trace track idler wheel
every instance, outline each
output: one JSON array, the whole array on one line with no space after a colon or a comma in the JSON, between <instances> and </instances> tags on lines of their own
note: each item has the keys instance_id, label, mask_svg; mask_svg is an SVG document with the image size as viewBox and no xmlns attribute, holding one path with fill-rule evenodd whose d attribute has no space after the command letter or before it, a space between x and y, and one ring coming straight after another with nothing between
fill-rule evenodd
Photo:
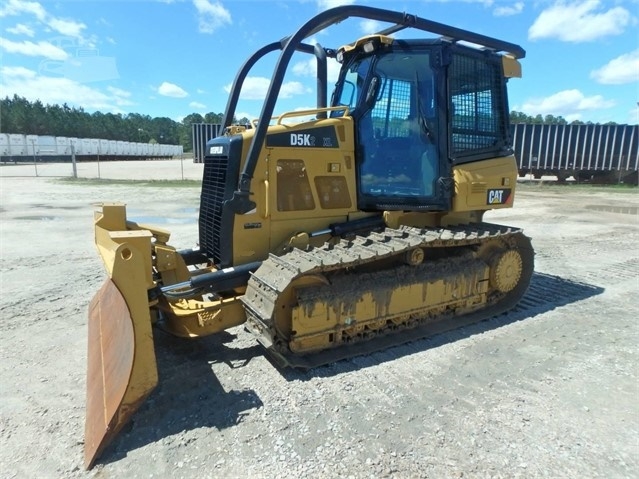
<instances>
[{"instance_id":1,"label":"track idler wheel","mask_svg":"<svg viewBox=\"0 0 639 479\"><path fill-rule=\"evenodd\" d=\"M478 252L478 256L483 259L490 268L489 279L491 288L500 293L508 293L514 290L523 279L525 266L520 247L515 240L515 246L504 241L492 241L481 246Z\"/></svg>"},{"instance_id":2,"label":"track idler wheel","mask_svg":"<svg viewBox=\"0 0 639 479\"><path fill-rule=\"evenodd\" d=\"M500 292L505 293L512 291L516 287L520 280L522 275L523 265L522 259L518 250L508 250L500 253L496 253L491 259L490 280L490 285Z\"/></svg>"}]
</instances>

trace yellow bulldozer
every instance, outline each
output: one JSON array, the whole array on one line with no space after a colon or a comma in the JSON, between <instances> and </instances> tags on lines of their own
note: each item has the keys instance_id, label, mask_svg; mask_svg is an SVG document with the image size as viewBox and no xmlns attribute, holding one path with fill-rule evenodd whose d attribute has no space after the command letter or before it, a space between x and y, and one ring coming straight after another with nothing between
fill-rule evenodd
<instances>
[{"instance_id":1,"label":"yellow bulldozer","mask_svg":"<svg viewBox=\"0 0 639 479\"><path fill-rule=\"evenodd\" d=\"M88 469L158 383L152 328L157 325L177 336L191 338L214 334L242 324L253 334L279 366L309 368L403 343L494 316L513 307L526 291L532 275L534 254L530 241L520 229L482 222L486 210L513 207L518 168L510 146L507 79L521 76L522 47L405 13L353 5L326 10L311 19L289 37L261 48L247 60L236 75L223 118L223 134L206 144L199 214L199 249L178 251L168 244L168 231L128 221L124 204L103 203L95 216L95 240L109 277L89 306L85 464ZM272 115L290 61L295 51L314 56L317 64L317 109ZM242 86L253 65L268 53L280 51L259 119L248 125L232 124ZM306 39L347 18L372 19L390 26L335 50L305 43ZM335 59L342 66L329 103L327 91L327 59ZM421 39L397 39L394 34L407 30L426 32Z\"/></svg>"}]
</instances>

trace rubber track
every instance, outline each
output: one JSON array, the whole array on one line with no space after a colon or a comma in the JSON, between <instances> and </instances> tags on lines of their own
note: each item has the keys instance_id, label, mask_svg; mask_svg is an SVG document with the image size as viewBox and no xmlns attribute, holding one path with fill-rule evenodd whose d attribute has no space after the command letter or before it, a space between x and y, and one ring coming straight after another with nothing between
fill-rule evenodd
<instances>
[{"instance_id":1,"label":"rubber track","mask_svg":"<svg viewBox=\"0 0 639 479\"><path fill-rule=\"evenodd\" d=\"M375 232L349 240L342 240L336 244L328 244L305 251L296 249L281 256L271 255L252 276L247 285L246 294L242 297L249 323L257 321L267 327L271 325L276 303L279 297L293 281L303 275L317 275L336 270L365 265L396 255L401 255L417 247L428 248L445 248L478 245L492 239L505 238L523 234L522 229L487 223L480 223L447 228L416 228L403 226L398 229L386 229L380 233ZM450 316L412 328L376 336L373 340L353 343L303 355L282 353L267 342L261 341L277 362L284 365L302 368L311 368L350 357L368 353L486 319L514 306L522 295L513 299L465 316Z\"/></svg>"}]
</instances>

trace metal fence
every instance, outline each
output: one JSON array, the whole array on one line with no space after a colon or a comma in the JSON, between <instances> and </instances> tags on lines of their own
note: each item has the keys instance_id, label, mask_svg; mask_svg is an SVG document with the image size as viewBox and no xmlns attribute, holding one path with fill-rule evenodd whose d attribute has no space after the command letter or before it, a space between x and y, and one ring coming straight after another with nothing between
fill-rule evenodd
<instances>
[{"instance_id":1,"label":"metal fence","mask_svg":"<svg viewBox=\"0 0 639 479\"><path fill-rule=\"evenodd\" d=\"M203 164L194 164L190 157L183 156L179 158L159 160L87 161L73 163L69 158L54 162L50 161L42 162L42 161L10 163L0 163L0 181L10 181L9 178L32 177L67 177L121 180L193 180L200 181L202 177Z\"/></svg>"},{"instance_id":2,"label":"metal fence","mask_svg":"<svg viewBox=\"0 0 639 479\"><path fill-rule=\"evenodd\" d=\"M206 143L211 139L219 136L221 128L221 124L199 123L194 123L192 126L193 157L194 163L203 163L206 152Z\"/></svg>"}]
</instances>

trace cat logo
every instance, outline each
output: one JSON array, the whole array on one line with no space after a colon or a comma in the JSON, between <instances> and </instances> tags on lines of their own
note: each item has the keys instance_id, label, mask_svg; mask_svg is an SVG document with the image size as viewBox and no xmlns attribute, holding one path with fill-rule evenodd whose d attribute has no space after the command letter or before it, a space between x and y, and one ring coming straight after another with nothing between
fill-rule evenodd
<instances>
[{"instance_id":1,"label":"cat logo","mask_svg":"<svg viewBox=\"0 0 639 479\"><path fill-rule=\"evenodd\" d=\"M511 189L491 189L487 191L487 204L491 205L500 204L505 204L509 201L511 194Z\"/></svg>"}]
</instances>

